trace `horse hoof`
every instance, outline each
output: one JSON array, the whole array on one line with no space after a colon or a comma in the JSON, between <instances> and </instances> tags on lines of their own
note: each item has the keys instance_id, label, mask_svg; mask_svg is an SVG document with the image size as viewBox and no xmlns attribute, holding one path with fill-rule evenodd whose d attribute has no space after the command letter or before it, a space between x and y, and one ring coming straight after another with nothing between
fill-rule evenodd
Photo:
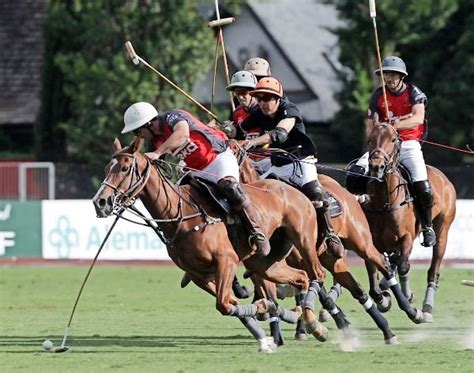
<instances>
[{"instance_id":1,"label":"horse hoof","mask_svg":"<svg viewBox=\"0 0 474 373\"><path fill-rule=\"evenodd\" d=\"M318 321L323 323L328 321L331 320L331 316L329 312L326 309L322 308L321 308L319 312Z\"/></svg>"},{"instance_id":2,"label":"horse hoof","mask_svg":"<svg viewBox=\"0 0 474 373\"><path fill-rule=\"evenodd\" d=\"M432 313L424 312L423 313L423 322L426 323L432 323L433 321L433 317Z\"/></svg>"},{"instance_id":3,"label":"horse hoof","mask_svg":"<svg viewBox=\"0 0 474 373\"><path fill-rule=\"evenodd\" d=\"M186 273L185 272L182 278L181 283L181 285L180 283L181 288L185 288L191 281L191 280L190 276Z\"/></svg>"},{"instance_id":4,"label":"horse hoof","mask_svg":"<svg viewBox=\"0 0 474 373\"><path fill-rule=\"evenodd\" d=\"M424 322L424 316L422 311L418 309L414 309L416 310L416 314L415 315L412 319L412 321L416 324L420 324Z\"/></svg>"},{"instance_id":5,"label":"horse hoof","mask_svg":"<svg viewBox=\"0 0 474 373\"><path fill-rule=\"evenodd\" d=\"M413 292L412 292L408 295L406 295L406 297L410 304L412 304L415 300L415 296Z\"/></svg>"},{"instance_id":6,"label":"horse hoof","mask_svg":"<svg viewBox=\"0 0 474 373\"><path fill-rule=\"evenodd\" d=\"M306 325L306 333L308 334L312 334L318 341L322 342L326 342L328 339L328 335L329 333L327 327L323 324L319 322L315 319L314 321Z\"/></svg>"},{"instance_id":7,"label":"horse hoof","mask_svg":"<svg viewBox=\"0 0 474 373\"><path fill-rule=\"evenodd\" d=\"M257 314L263 314L268 312L268 313L272 314L276 313L278 309L276 305L271 301L266 299L260 299L253 303L257 308Z\"/></svg>"},{"instance_id":8,"label":"horse hoof","mask_svg":"<svg viewBox=\"0 0 474 373\"><path fill-rule=\"evenodd\" d=\"M397 336L392 336L391 338L385 339L385 344L390 345L398 345L399 343Z\"/></svg>"},{"instance_id":9,"label":"horse hoof","mask_svg":"<svg viewBox=\"0 0 474 373\"><path fill-rule=\"evenodd\" d=\"M383 297L381 301L379 302L377 302L377 307L379 311L383 313L387 312L391 309L392 303L391 296L390 292L386 291L382 291L382 295Z\"/></svg>"},{"instance_id":10,"label":"horse hoof","mask_svg":"<svg viewBox=\"0 0 474 373\"><path fill-rule=\"evenodd\" d=\"M259 352L268 353L272 353L276 351L277 347L277 346L274 342L273 337L265 337L258 340L259 344Z\"/></svg>"},{"instance_id":11,"label":"horse hoof","mask_svg":"<svg viewBox=\"0 0 474 373\"><path fill-rule=\"evenodd\" d=\"M308 340L308 334L307 336L306 332L302 331L303 332L296 332L295 336L295 340L300 341L304 341Z\"/></svg>"}]
</instances>

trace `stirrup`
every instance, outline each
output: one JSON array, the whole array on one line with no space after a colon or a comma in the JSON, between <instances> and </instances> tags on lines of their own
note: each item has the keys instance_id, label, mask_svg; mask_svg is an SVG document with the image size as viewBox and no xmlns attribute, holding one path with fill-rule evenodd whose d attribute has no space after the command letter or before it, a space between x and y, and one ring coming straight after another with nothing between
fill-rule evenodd
<instances>
[{"instance_id":1,"label":"stirrup","mask_svg":"<svg viewBox=\"0 0 474 373\"><path fill-rule=\"evenodd\" d=\"M429 226L422 229L423 237L423 241L421 244L422 246L427 247L431 247L435 245L437 241L436 238L436 234L434 230L431 226Z\"/></svg>"},{"instance_id":2,"label":"stirrup","mask_svg":"<svg viewBox=\"0 0 474 373\"><path fill-rule=\"evenodd\" d=\"M263 256L267 256L269 253L271 248L269 242L267 238L263 233L258 231L254 231L249 235L248 240L249 245L251 248L254 244L257 248L257 254L259 254Z\"/></svg>"}]
</instances>

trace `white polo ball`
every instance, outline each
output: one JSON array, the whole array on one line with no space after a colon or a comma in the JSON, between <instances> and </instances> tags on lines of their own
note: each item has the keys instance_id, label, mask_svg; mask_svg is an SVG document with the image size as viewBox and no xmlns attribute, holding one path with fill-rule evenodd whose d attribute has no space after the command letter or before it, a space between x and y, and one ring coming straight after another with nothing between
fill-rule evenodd
<instances>
[{"instance_id":1,"label":"white polo ball","mask_svg":"<svg viewBox=\"0 0 474 373\"><path fill-rule=\"evenodd\" d=\"M45 340L42 344L43 349L46 350L50 350L52 349L54 345L52 341L50 340Z\"/></svg>"}]
</instances>

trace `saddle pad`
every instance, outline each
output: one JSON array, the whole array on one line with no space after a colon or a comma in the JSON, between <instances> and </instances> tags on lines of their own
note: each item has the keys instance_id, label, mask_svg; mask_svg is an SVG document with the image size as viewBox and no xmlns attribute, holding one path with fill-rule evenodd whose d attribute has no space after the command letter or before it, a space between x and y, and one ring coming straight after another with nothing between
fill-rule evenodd
<instances>
[{"instance_id":1,"label":"saddle pad","mask_svg":"<svg viewBox=\"0 0 474 373\"><path fill-rule=\"evenodd\" d=\"M339 202L331 193L327 192L326 191L326 196L329 202L329 206L328 209L330 213L331 218L334 218L342 214L342 207Z\"/></svg>"}]
</instances>

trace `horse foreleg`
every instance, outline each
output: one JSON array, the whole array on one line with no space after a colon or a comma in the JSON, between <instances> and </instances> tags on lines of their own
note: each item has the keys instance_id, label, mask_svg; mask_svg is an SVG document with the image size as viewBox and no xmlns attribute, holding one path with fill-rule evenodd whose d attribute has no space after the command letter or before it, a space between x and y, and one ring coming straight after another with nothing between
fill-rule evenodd
<instances>
[{"instance_id":1,"label":"horse foreleg","mask_svg":"<svg viewBox=\"0 0 474 373\"><path fill-rule=\"evenodd\" d=\"M335 258L328 257L326 261L322 260L323 265L333 273L335 280L348 290L355 299L362 305L364 309L374 321L384 335L385 344L393 344L397 343L397 339L393 332L390 330L388 322L379 311L377 307L368 296L360 285L348 270L345 262L337 263L341 260L336 261ZM332 261L332 269L330 266Z\"/></svg>"}]
</instances>

